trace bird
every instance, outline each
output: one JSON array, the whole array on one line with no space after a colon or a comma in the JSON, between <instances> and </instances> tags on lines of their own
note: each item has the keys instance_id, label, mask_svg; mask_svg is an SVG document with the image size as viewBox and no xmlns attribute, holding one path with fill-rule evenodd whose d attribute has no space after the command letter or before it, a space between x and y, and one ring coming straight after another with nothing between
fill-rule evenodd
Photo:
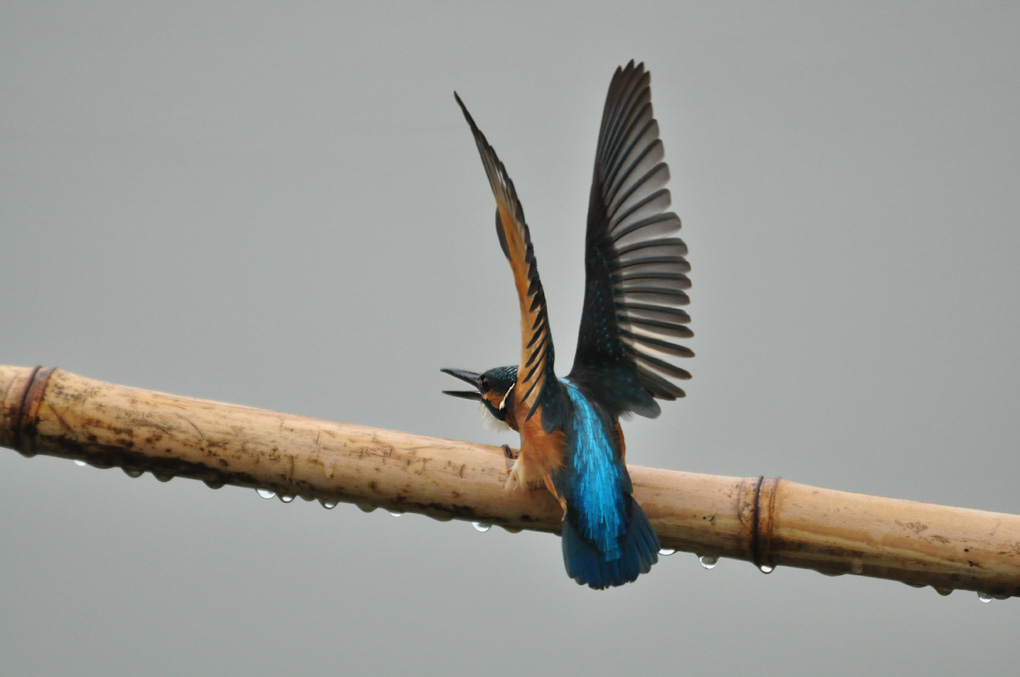
<instances>
[{"instance_id":1,"label":"bird","mask_svg":"<svg viewBox=\"0 0 1020 677\"><path fill-rule=\"evenodd\" d=\"M472 132L496 205L496 229L500 247L512 270L521 316L522 347L519 363L478 373L460 369L440 370L474 386L474 390L442 392L479 402L490 417L520 434L519 452L505 445L508 490L544 486L562 506L562 553L567 574L579 584L600 590L632 582L656 564L661 544L654 528L636 499L625 461L625 444L619 418L632 414L653 418L661 413L657 400L670 401L686 395L676 382L692 376L669 359L693 357L693 352L676 341L693 336L686 307L690 285L686 245L677 235L681 219L670 210L669 172L652 107L649 71L632 60L614 72L603 109L589 200L585 244L585 293L574 363L566 378L554 374L554 351L546 302L531 237L518 194L504 166L455 91L454 96Z\"/></svg>"}]
</instances>

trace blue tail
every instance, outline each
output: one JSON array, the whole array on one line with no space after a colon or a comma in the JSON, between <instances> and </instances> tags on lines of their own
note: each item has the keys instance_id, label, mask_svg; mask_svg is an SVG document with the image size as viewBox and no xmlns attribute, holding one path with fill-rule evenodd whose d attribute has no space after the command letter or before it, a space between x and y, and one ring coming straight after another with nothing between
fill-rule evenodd
<instances>
[{"instance_id":1,"label":"blue tail","mask_svg":"<svg viewBox=\"0 0 1020 677\"><path fill-rule=\"evenodd\" d=\"M604 553L591 541L584 538L579 528L576 516L569 506L563 520L562 543L564 562L568 575L580 584L585 584L595 589L619 586L635 580L640 574L647 573L657 561L660 547L657 535L640 506L629 494L624 494L628 526L626 531L619 537L618 548L612 553Z\"/></svg>"}]
</instances>

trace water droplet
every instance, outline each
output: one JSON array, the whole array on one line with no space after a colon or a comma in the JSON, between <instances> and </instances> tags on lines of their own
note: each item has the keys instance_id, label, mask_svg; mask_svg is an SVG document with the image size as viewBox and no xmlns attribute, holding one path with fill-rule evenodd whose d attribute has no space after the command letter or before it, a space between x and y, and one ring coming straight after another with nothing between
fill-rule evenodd
<instances>
[{"instance_id":1,"label":"water droplet","mask_svg":"<svg viewBox=\"0 0 1020 677\"><path fill-rule=\"evenodd\" d=\"M223 487L225 483L221 481L205 480L204 483L211 489L215 490L219 489Z\"/></svg>"},{"instance_id":2,"label":"water droplet","mask_svg":"<svg viewBox=\"0 0 1020 677\"><path fill-rule=\"evenodd\" d=\"M670 548L660 548L657 553L661 556L670 556L676 553L676 549Z\"/></svg>"},{"instance_id":3,"label":"water droplet","mask_svg":"<svg viewBox=\"0 0 1020 677\"><path fill-rule=\"evenodd\" d=\"M375 506L366 502L359 502L355 504L361 511L368 513L375 511L377 506Z\"/></svg>"},{"instance_id":4,"label":"water droplet","mask_svg":"<svg viewBox=\"0 0 1020 677\"><path fill-rule=\"evenodd\" d=\"M702 567L707 570L711 570L717 566L719 558L718 556L699 556L699 561Z\"/></svg>"},{"instance_id":5,"label":"water droplet","mask_svg":"<svg viewBox=\"0 0 1020 677\"><path fill-rule=\"evenodd\" d=\"M36 452L28 450L18 450L20 454L26 458L31 458L35 456L36 456Z\"/></svg>"},{"instance_id":6,"label":"water droplet","mask_svg":"<svg viewBox=\"0 0 1020 677\"><path fill-rule=\"evenodd\" d=\"M773 565L763 564L758 567L760 571L765 574L769 574L773 572L775 568Z\"/></svg>"},{"instance_id":7,"label":"water droplet","mask_svg":"<svg viewBox=\"0 0 1020 677\"><path fill-rule=\"evenodd\" d=\"M939 595L946 596L950 595L954 589L947 587L936 587L932 586Z\"/></svg>"},{"instance_id":8,"label":"water droplet","mask_svg":"<svg viewBox=\"0 0 1020 677\"><path fill-rule=\"evenodd\" d=\"M905 582L908 585L915 588L923 588L927 585L923 583Z\"/></svg>"},{"instance_id":9,"label":"water droplet","mask_svg":"<svg viewBox=\"0 0 1020 677\"><path fill-rule=\"evenodd\" d=\"M388 510L389 514L394 517L400 517L405 513L398 511Z\"/></svg>"},{"instance_id":10,"label":"water droplet","mask_svg":"<svg viewBox=\"0 0 1020 677\"><path fill-rule=\"evenodd\" d=\"M520 533L523 529L519 527L509 526L503 526L502 528L509 533L513 534Z\"/></svg>"},{"instance_id":11,"label":"water droplet","mask_svg":"<svg viewBox=\"0 0 1020 677\"><path fill-rule=\"evenodd\" d=\"M492 525L488 523L481 522L472 522L472 525L476 531L482 532L486 532L490 530Z\"/></svg>"},{"instance_id":12,"label":"water droplet","mask_svg":"<svg viewBox=\"0 0 1020 677\"><path fill-rule=\"evenodd\" d=\"M266 499L273 499L276 495L275 491L269 489L261 488L257 489L257 493L261 498Z\"/></svg>"},{"instance_id":13,"label":"water droplet","mask_svg":"<svg viewBox=\"0 0 1020 677\"><path fill-rule=\"evenodd\" d=\"M276 495L282 503L289 503L293 501L295 497L294 495L280 494Z\"/></svg>"},{"instance_id":14,"label":"water droplet","mask_svg":"<svg viewBox=\"0 0 1020 677\"><path fill-rule=\"evenodd\" d=\"M320 504L325 508L329 510L335 508L338 502L324 499L319 499Z\"/></svg>"},{"instance_id":15,"label":"water droplet","mask_svg":"<svg viewBox=\"0 0 1020 677\"><path fill-rule=\"evenodd\" d=\"M88 464L84 461L75 459L77 460L74 460L75 465L79 466L80 467L84 467Z\"/></svg>"},{"instance_id":16,"label":"water droplet","mask_svg":"<svg viewBox=\"0 0 1020 677\"><path fill-rule=\"evenodd\" d=\"M171 473L165 473L153 472L153 476L160 482L169 482L175 476Z\"/></svg>"},{"instance_id":17,"label":"water droplet","mask_svg":"<svg viewBox=\"0 0 1020 677\"><path fill-rule=\"evenodd\" d=\"M981 602L986 603L991 602L993 598L991 594L986 592L978 591L977 594L978 598Z\"/></svg>"},{"instance_id":18,"label":"water droplet","mask_svg":"<svg viewBox=\"0 0 1020 677\"><path fill-rule=\"evenodd\" d=\"M124 468L123 470L127 476L133 478L137 478L143 475L145 471L138 469L134 469Z\"/></svg>"}]
</instances>

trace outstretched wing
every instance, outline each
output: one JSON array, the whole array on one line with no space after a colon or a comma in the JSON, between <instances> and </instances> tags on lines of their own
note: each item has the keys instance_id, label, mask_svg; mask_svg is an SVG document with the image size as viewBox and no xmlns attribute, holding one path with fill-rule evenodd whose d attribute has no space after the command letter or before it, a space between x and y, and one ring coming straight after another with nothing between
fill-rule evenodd
<instances>
[{"instance_id":1,"label":"outstretched wing","mask_svg":"<svg viewBox=\"0 0 1020 677\"><path fill-rule=\"evenodd\" d=\"M514 187L502 163L477 126L458 95L454 94L472 131L492 190L497 202L496 225L501 247L511 266L520 304L522 339L522 350L514 396L516 410L525 413L526 421L541 407L543 428L549 432L560 424L557 403L561 401L559 384L554 374L554 351L549 327L546 304L528 227L525 221L523 210Z\"/></svg>"},{"instance_id":2,"label":"outstretched wing","mask_svg":"<svg viewBox=\"0 0 1020 677\"><path fill-rule=\"evenodd\" d=\"M689 379L691 374L662 358L693 356L691 351L673 340L690 337L689 316L681 307L688 303L689 273L685 243L674 235L680 228L680 219L670 210L670 194L666 186L669 175L657 124L652 111L649 72L632 61L624 68L618 68L611 82L603 112L590 197L586 242L586 290L577 350L570 380L581 385L613 415L630 411L653 418L661 411L653 398L672 400L685 394L671 379Z\"/></svg>"}]
</instances>

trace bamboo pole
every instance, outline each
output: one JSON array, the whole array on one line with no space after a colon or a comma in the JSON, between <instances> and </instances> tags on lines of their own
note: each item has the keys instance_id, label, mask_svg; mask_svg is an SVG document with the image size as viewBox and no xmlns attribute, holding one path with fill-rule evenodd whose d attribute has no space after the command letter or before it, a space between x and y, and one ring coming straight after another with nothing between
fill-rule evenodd
<instances>
[{"instance_id":1,"label":"bamboo pole","mask_svg":"<svg viewBox=\"0 0 1020 677\"><path fill-rule=\"evenodd\" d=\"M499 525L511 530L527 529L558 533L561 514L557 503L546 491L504 492L505 464L499 448L321 420L110 384L57 369L23 368L0 365L0 444L29 456L44 454L81 460L98 467L120 467L130 474L149 471L159 478L176 476L200 479L213 486L228 484L270 490L280 495L423 514L442 520L461 519ZM694 552L702 556L744 559L767 571L779 565L809 568L828 574L856 574L895 580L917 586L931 585L945 595L954 589L974 590L993 597L1020 596L1020 516L965 509L816 488L777 478L715 476L631 466L635 495L656 528L663 547Z\"/></svg>"}]
</instances>

